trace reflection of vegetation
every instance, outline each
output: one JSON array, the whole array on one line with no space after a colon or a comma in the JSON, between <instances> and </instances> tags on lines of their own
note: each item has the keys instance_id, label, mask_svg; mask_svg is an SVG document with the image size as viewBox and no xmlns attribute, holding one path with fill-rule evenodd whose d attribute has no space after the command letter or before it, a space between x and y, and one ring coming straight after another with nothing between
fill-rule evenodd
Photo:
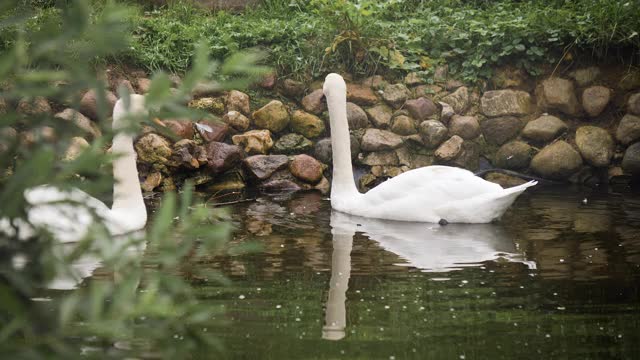
<instances>
[{"instance_id":1,"label":"reflection of vegetation","mask_svg":"<svg viewBox=\"0 0 640 360\"><path fill-rule=\"evenodd\" d=\"M258 46L269 50L270 62L283 74L297 77L318 76L328 71L345 70L359 74L369 74L381 70L416 71L431 74L436 66L444 62L450 64L450 70L462 78L472 80L489 76L492 67L506 63L515 64L535 73L539 64L554 63L562 58L573 61L577 52L588 56L610 56L637 65L640 42L637 25L640 21L640 3L636 1L581 0L577 1L523 1L441 0L433 1L411 0L377 1L367 0L314 1L265 0L262 6L237 15L222 11L211 13L195 8L183 1L172 1L168 7L148 11L133 20L134 38L126 52L131 63L153 69L186 70L194 51L193 42L204 36L214 57L220 59L238 50ZM50 9L45 9L27 23L36 28L47 22L59 22L59 13ZM14 35L6 30L0 33L0 45L10 43ZM140 4L149 2L131 1Z\"/></svg>"},{"instance_id":2,"label":"reflection of vegetation","mask_svg":"<svg viewBox=\"0 0 640 360\"><path fill-rule=\"evenodd\" d=\"M165 197L144 238L116 239L109 237L100 220L84 240L63 251L46 229L40 229L35 236L25 240L0 234L0 353L28 357L56 354L70 358L77 357L77 337L87 339L91 349L100 353L118 342L122 357L129 349L169 358L180 358L184 352L201 347L219 346L218 341L201 328L219 309L204 307L197 300L190 285L179 274L192 270L184 268L182 259L188 257L194 260L227 252L231 247L226 242L230 229L225 213L202 207L190 208L192 190L187 185L179 198L173 193ZM96 79L94 61L107 58L124 51L129 39L130 20L134 14L129 8L108 3L95 14L85 0L60 2L60 8L48 3L45 10L31 8L26 1L11 0L0 3L0 26L4 27L0 57L0 77L2 84L0 118L0 219L16 222L27 222L28 205L23 196L25 189L45 183L64 189L76 187L108 200L113 180L105 166L117 155L104 152L114 134L110 129L104 83ZM161 74L155 76L146 100L152 117L160 115L198 116L182 105L184 99L195 85L214 77L228 79L212 85L222 88L246 86L253 77L264 73L264 68L255 65L258 55L234 56L220 66L210 60L205 46L194 49L193 66L175 95L170 91L168 76ZM61 160L74 137L82 133L80 125L54 118L51 111L37 111L37 107L30 107L16 104L34 104L41 95L53 100L54 111L68 107L79 109L80 95L89 88L97 93L98 116L96 124L105 135L94 139L92 144L73 159ZM71 273L72 263L89 257L101 260L104 273L112 274L113 281L94 281L75 291L40 302L47 294L43 289L54 278ZM127 250L131 245L139 246L146 243L149 255L143 259ZM213 281L225 281L217 272L199 271L196 276ZM127 131L138 131L142 125L133 121ZM233 253L247 250L236 246ZM143 119L145 124L154 125L149 119Z\"/></svg>"}]
</instances>

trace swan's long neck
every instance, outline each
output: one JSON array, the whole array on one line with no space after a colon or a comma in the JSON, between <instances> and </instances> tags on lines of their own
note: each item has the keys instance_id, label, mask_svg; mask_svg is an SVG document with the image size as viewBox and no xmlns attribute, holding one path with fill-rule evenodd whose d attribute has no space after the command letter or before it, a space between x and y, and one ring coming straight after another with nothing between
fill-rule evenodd
<instances>
[{"instance_id":1,"label":"swan's long neck","mask_svg":"<svg viewBox=\"0 0 640 360\"><path fill-rule=\"evenodd\" d=\"M359 194L355 185L351 160L350 140L346 107L346 90L341 90L335 89L327 98L330 120L333 167L332 194L342 197L354 194Z\"/></svg>"},{"instance_id":2,"label":"swan's long neck","mask_svg":"<svg viewBox=\"0 0 640 360\"><path fill-rule=\"evenodd\" d=\"M138 177L138 173L136 163L136 153L134 148L132 135L121 131L114 136L112 147L112 152L118 156L113 163L114 186L113 191L113 200L112 211L124 209L134 210L136 216L143 216L146 221L146 210L142 196L142 192ZM129 99L129 108L125 110L125 105L123 99L118 100L114 108L113 121L113 129L117 131L125 127L123 122L127 114L140 113L144 112L144 98L140 95L131 95Z\"/></svg>"},{"instance_id":3,"label":"swan's long neck","mask_svg":"<svg viewBox=\"0 0 640 360\"><path fill-rule=\"evenodd\" d=\"M136 155L133 144L133 138L130 134L119 133L114 137L112 148L113 153L119 155L113 163L114 184L113 191L113 203L112 210L127 208L144 208L144 203L141 190L136 163Z\"/></svg>"}]
</instances>

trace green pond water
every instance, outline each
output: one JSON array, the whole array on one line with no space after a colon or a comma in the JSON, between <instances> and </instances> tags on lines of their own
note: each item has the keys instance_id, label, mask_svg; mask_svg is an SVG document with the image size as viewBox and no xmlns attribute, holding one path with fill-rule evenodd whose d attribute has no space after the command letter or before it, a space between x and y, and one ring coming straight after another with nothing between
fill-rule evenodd
<instances>
[{"instance_id":1,"label":"green pond water","mask_svg":"<svg viewBox=\"0 0 640 360\"><path fill-rule=\"evenodd\" d=\"M190 354L194 358L275 359L640 359L640 194L546 188L539 188L522 195L499 223L484 225L440 225L394 222L357 218L331 211L329 200L315 193L258 197L255 201L232 205L232 217L237 229L233 242L256 241L263 245L262 252L191 265L219 269L233 281L231 287L193 280L201 301L214 307L224 306L225 312L211 319L211 326L202 330L217 334L226 349L223 355L212 353Z\"/></svg>"},{"instance_id":2,"label":"green pond water","mask_svg":"<svg viewBox=\"0 0 640 360\"><path fill-rule=\"evenodd\" d=\"M204 265L219 268L234 281L231 287L198 285L203 302L224 306L226 325L207 329L217 333L225 345L227 358L312 359L316 358L413 359L640 359L640 195L560 189L538 189L522 195L498 225L448 225L414 224L355 218L331 211L329 202L316 193L267 197L233 207L234 219L239 229L233 241L256 240L264 245L265 252Z\"/></svg>"}]
</instances>

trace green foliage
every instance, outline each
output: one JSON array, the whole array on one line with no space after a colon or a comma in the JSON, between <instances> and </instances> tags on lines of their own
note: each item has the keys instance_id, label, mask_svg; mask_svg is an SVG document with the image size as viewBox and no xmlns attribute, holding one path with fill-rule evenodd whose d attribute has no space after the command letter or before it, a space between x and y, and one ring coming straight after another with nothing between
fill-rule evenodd
<instances>
[{"instance_id":1,"label":"green foliage","mask_svg":"<svg viewBox=\"0 0 640 360\"><path fill-rule=\"evenodd\" d=\"M227 242L231 229L224 212L203 206L192 206L192 187L186 184L180 196L168 193L145 235L134 234L113 240L96 214L95 225L82 242L62 246L43 228L27 239L19 240L17 234L0 232L0 353L14 358L51 356L73 358L78 357L80 344L77 339L92 339L92 346L98 353L108 351L118 357L126 357L129 352L154 351L160 357L179 358L199 347L221 349L217 341L201 330L204 322L221 310L200 306L184 273L192 273L183 259L197 262L204 258L241 250L230 246ZM105 151L114 135L108 117L105 84L96 78L95 63L121 54L130 48L131 20L136 17L134 9L109 2L95 9L83 0L64 1L42 10L20 0L2 1L0 20L4 30L0 63L0 79L6 80L0 87L0 176L0 221L12 224L27 223L29 206L23 196L25 189L44 184L63 188L76 187L96 196L112 192L113 177L105 169L115 157ZM129 127L117 131L138 131L143 124L151 125L153 117L160 115L180 118L200 116L184 106L184 99L198 83L222 89L243 87L268 70L255 64L263 59L257 52L231 56L222 64L211 60L207 45L193 46L189 72L175 95L170 90L167 75L159 73L154 76L146 102L150 112L149 117L132 119ZM61 160L72 139L83 132L72 123L55 118L49 113L35 114L17 110L16 105L43 95L50 99L55 111L67 107L79 109L80 95L86 88L96 91L99 114L96 122L105 136L97 139L74 160ZM113 279L90 281L78 290L53 296L44 289L54 278L73 274L73 262L88 259L100 260L105 273L112 274ZM198 273L197 277L225 281L218 273ZM36 301L42 296L51 298L47 302ZM112 344L127 344L115 350ZM145 256L140 252L146 246Z\"/></svg>"},{"instance_id":2,"label":"green foliage","mask_svg":"<svg viewBox=\"0 0 640 360\"><path fill-rule=\"evenodd\" d=\"M260 8L237 15L222 12L210 13L194 9L186 11L184 2L148 13L139 19L131 59L134 63L154 69L160 68L181 71L185 69L193 51L191 44L200 37L206 39L214 56L221 59L235 50L259 46L269 51L269 60L283 76L315 77L330 71L346 71L364 75L382 71L420 71L429 74L437 63L449 62L451 70L467 81L489 76L493 67L507 63L514 63L535 74L539 64L558 61L566 47L598 56L607 55L613 49L632 48L631 62L637 62L640 43L637 26L640 21L640 4L636 2L612 2L603 0L557 1L501 1L495 2L476 0L398 0L383 2L369 0L307 1L267 0Z\"/></svg>"}]
</instances>

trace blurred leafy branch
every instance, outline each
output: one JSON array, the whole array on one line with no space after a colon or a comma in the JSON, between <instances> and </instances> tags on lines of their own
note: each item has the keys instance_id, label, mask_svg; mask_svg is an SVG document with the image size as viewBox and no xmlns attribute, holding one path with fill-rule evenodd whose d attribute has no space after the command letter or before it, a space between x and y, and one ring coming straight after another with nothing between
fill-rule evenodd
<instances>
[{"instance_id":1,"label":"blurred leafy branch","mask_svg":"<svg viewBox=\"0 0 640 360\"><path fill-rule=\"evenodd\" d=\"M144 235L134 234L124 239L112 239L99 220L84 241L63 247L43 228L26 241L0 231L0 354L16 357L77 357L81 348L92 349L89 356L109 354L119 357L142 352L168 358L175 358L198 347L221 349L221 344L202 329L220 309L202 308L183 273L187 264L202 257L241 252L250 247L228 244L231 227L223 210L193 204L192 186L186 184L180 196L168 192ZM132 23L137 9L109 1L96 8L86 0L48 1L45 7L38 1L8 0L0 3L0 26L2 50L0 62L0 221L27 222L29 206L23 195L26 189L43 184L64 188L77 187L109 203L113 179L108 166L116 155L106 151L114 134L110 125L105 83L95 74L99 59L118 56L130 46ZM196 118L203 115L183 105L194 87L204 85L222 90L246 86L269 70L259 64L264 58L258 51L233 54L222 64L211 60L208 46L195 44L190 68L177 91L171 92L169 77L161 72L155 74L146 101L150 116L143 119L132 119L130 126L120 131L139 131L142 124L153 125L153 117L164 116ZM55 118L52 111L37 111L37 99L44 96L52 102L54 110L65 108L79 109L81 95L87 90L95 90L98 112L97 125L104 135L93 139L91 145L73 159L63 159L74 137L84 133L76 123ZM47 285L59 277L75 275L73 264L88 259L98 260L108 279L91 281L74 291L58 293L46 290ZM198 276L213 281L226 281L219 273L209 272ZM139 251L146 246L144 257Z\"/></svg>"}]
</instances>

